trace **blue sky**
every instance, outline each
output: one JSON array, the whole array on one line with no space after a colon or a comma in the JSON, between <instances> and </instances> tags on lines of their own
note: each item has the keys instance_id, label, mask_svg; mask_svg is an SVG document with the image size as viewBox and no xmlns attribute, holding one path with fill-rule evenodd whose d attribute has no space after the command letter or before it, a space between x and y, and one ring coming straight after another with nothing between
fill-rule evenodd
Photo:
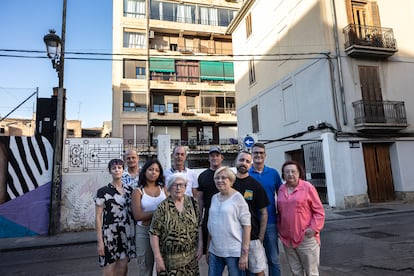
<instances>
[{"instance_id":1,"label":"blue sky","mask_svg":"<svg viewBox=\"0 0 414 276\"><path fill-rule=\"evenodd\" d=\"M49 98L52 94L52 88L58 85L57 73L52 67L51 61L46 57L45 46L42 37L47 34L49 29L55 29L57 34L61 36L63 0L0 0L0 117L4 116L39 88L39 97ZM66 118L82 120L82 127L100 127L104 121L111 120L112 113L111 60L74 60L66 58L64 72L64 85L67 97ZM66 35L66 52L79 52L112 53L112 0L67 0ZM8 118L20 117L29 118L35 109L35 98L31 98L20 108ZM43 51L43 53L28 54L39 58L4 57L3 55L28 55L20 52L5 52L4 50L28 50ZM101 56L107 59L111 56Z\"/></svg>"}]
</instances>

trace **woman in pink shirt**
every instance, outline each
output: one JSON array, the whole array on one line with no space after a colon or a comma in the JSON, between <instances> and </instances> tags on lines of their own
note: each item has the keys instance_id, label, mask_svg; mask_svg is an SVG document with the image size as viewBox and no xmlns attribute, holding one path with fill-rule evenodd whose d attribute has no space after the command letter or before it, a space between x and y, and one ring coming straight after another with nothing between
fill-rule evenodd
<instances>
[{"instance_id":1,"label":"woman in pink shirt","mask_svg":"<svg viewBox=\"0 0 414 276\"><path fill-rule=\"evenodd\" d=\"M320 232L323 227L325 218L324 209L315 187L310 183L304 180L304 171L300 164L294 161L286 161L282 167L282 177L286 182L279 189L277 199L279 237L283 245L288 264L292 275L319 275L320 237Z\"/></svg>"}]
</instances>

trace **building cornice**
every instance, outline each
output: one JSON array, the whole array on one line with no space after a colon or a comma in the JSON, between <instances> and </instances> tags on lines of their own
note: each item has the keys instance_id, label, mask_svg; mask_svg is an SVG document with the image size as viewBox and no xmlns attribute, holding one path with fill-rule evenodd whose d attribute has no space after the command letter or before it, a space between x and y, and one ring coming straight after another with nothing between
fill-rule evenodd
<instances>
[{"instance_id":1,"label":"building cornice","mask_svg":"<svg viewBox=\"0 0 414 276\"><path fill-rule=\"evenodd\" d=\"M231 35L250 9L255 2L255 0L246 0L243 4L236 16L230 23L225 33Z\"/></svg>"}]
</instances>

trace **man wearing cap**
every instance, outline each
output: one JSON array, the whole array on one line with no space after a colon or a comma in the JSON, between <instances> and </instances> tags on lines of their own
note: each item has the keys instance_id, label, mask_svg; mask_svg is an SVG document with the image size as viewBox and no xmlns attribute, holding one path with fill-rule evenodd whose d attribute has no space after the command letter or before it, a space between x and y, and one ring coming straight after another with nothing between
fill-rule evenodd
<instances>
[{"instance_id":1,"label":"man wearing cap","mask_svg":"<svg viewBox=\"0 0 414 276\"><path fill-rule=\"evenodd\" d=\"M270 202L267 208L268 214L268 218L266 230L264 238L264 246L267 258L269 271L269 276L280 276L279 252L278 247L278 240L277 219L275 201L275 197L279 188L283 184L280 176L276 169L266 166L264 162L266 157L265 145L262 143L255 143L252 148L253 158L253 165L249 171L249 175L257 180L264 188Z\"/></svg>"},{"instance_id":2,"label":"man wearing cap","mask_svg":"<svg viewBox=\"0 0 414 276\"><path fill-rule=\"evenodd\" d=\"M249 170L252 164L252 157L250 153L246 151L243 151L238 154L236 161L236 170L237 168L236 179L233 188L240 192L247 202L251 216L251 228L250 243L248 255L248 267L249 273L246 275L251 275L264 276L267 269L267 260L265 250L263 244L267 223L268 216L267 211L267 207L269 204L269 200L264 189L261 184L249 175Z\"/></svg>"},{"instance_id":3,"label":"man wearing cap","mask_svg":"<svg viewBox=\"0 0 414 276\"><path fill-rule=\"evenodd\" d=\"M133 186L131 187L136 188L138 185L139 169L138 162L139 164L139 159L138 155L136 151L132 149L128 149L125 153L124 158L124 163L125 161L127 167L124 172L122 176L122 181L128 185Z\"/></svg>"},{"instance_id":4,"label":"man wearing cap","mask_svg":"<svg viewBox=\"0 0 414 276\"><path fill-rule=\"evenodd\" d=\"M197 200L197 193L198 183L197 176L195 172L189 168L185 167L185 163L187 156L186 150L183 146L179 145L175 146L172 153L173 165L171 168L164 170L164 174L166 181L172 175L179 172L185 175L188 181L186 187L185 194L189 196L193 196Z\"/></svg>"},{"instance_id":5,"label":"man wearing cap","mask_svg":"<svg viewBox=\"0 0 414 276\"><path fill-rule=\"evenodd\" d=\"M208 231L207 226L209 209L211 204L211 200L213 195L219 192L215 185L214 178L214 174L216 170L222 166L223 156L220 148L216 146L210 149L208 158L210 164L209 168L204 171L199 175L198 180L198 201L200 208L200 212L203 216L202 228L203 236L203 253L206 254L206 248L208 235Z\"/></svg>"}]
</instances>

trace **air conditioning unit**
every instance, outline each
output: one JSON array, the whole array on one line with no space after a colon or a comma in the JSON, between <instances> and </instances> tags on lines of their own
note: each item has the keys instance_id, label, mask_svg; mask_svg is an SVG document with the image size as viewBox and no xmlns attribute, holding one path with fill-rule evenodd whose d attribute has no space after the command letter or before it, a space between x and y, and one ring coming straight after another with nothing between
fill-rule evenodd
<instances>
[{"instance_id":1,"label":"air conditioning unit","mask_svg":"<svg viewBox=\"0 0 414 276\"><path fill-rule=\"evenodd\" d=\"M155 35L154 31L150 30L152 31L149 31L149 38L152 39L156 36Z\"/></svg>"}]
</instances>

